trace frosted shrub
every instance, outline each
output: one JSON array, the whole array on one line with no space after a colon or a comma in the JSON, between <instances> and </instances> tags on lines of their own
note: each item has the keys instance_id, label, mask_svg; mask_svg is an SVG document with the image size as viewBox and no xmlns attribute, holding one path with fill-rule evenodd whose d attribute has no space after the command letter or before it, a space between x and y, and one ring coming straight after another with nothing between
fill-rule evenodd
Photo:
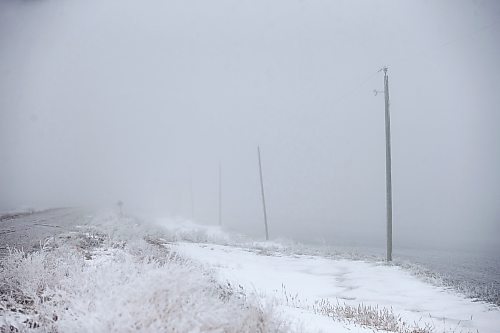
<instances>
[{"instance_id":1,"label":"frosted shrub","mask_svg":"<svg viewBox=\"0 0 500 333\"><path fill-rule=\"evenodd\" d=\"M87 332L129 332L133 331L164 332L287 332L291 330L269 304L263 304L255 297L248 297L241 291L236 291L230 286L222 286L216 283L210 272L164 248L137 238L119 246L111 246L121 243L117 240L103 240L91 244L92 248L82 249L82 241L76 246L70 242L59 247L28 253L13 251L1 261L0 278L0 331ZM83 232L79 235L85 239L90 237Z\"/></svg>"}]
</instances>

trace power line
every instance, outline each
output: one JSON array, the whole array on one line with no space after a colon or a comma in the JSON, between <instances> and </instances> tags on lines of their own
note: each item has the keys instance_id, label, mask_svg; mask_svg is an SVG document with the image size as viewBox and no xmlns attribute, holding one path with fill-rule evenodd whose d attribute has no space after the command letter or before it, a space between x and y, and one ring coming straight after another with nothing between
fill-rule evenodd
<instances>
[{"instance_id":1,"label":"power line","mask_svg":"<svg viewBox=\"0 0 500 333\"><path fill-rule=\"evenodd\" d=\"M500 15L497 15L490 23L479 28L465 33L458 37L452 38L440 43L436 46L432 46L425 48L421 49L418 53L420 58L424 57L428 58L431 57L447 47L461 41L467 41L480 34L491 29L500 22L498 19ZM411 56L404 56L396 59L392 61L392 63L410 61L415 62L414 54L417 52L413 52Z\"/></svg>"}]
</instances>

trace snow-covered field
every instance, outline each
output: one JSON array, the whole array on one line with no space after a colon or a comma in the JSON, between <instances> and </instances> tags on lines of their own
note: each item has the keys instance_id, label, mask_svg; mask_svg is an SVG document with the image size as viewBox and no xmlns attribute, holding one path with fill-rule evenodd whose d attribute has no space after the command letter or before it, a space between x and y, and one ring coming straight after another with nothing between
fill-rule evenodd
<instances>
[{"instance_id":1,"label":"snow-covered field","mask_svg":"<svg viewBox=\"0 0 500 333\"><path fill-rule=\"evenodd\" d=\"M498 307L466 298L448 289L429 284L400 267L387 265L383 262L354 260L290 253L283 244L275 242L255 242L241 235L232 234L215 227L161 220L151 223L107 213L84 219L91 223L47 240L41 250L29 253L14 250L2 260L0 270L0 331L99 332L156 331L179 332L361 332L386 331L407 333L442 332L500 332L500 313Z\"/></svg>"}]
</instances>

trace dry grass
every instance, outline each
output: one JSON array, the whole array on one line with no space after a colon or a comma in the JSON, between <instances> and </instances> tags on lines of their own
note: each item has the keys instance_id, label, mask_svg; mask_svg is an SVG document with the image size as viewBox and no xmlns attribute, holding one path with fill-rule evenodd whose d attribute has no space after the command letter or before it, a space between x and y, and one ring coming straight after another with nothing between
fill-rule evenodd
<instances>
[{"instance_id":1,"label":"dry grass","mask_svg":"<svg viewBox=\"0 0 500 333\"><path fill-rule=\"evenodd\" d=\"M384 308L386 307L371 306L363 304L359 304L355 306L346 304L333 303L328 300L318 300L313 307L314 312L320 314L328 316L334 319L368 327L378 330L391 332L404 333L430 333L435 331L435 328L426 323L424 327L420 327L417 323L409 324L402 320L400 316L394 313L392 309Z\"/></svg>"}]
</instances>

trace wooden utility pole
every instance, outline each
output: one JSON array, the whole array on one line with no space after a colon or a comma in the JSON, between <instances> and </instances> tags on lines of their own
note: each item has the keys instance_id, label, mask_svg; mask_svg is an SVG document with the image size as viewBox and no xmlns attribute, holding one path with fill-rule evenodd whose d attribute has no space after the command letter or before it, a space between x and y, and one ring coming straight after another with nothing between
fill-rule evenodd
<instances>
[{"instance_id":1,"label":"wooden utility pole","mask_svg":"<svg viewBox=\"0 0 500 333\"><path fill-rule=\"evenodd\" d=\"M392 187L391 164L391 136L390 131L389 92L389 81L387 72L389 68L385 67L383 68L384 74L384 86L385 108L385 123L386 145L386 197L387 219L387 261L392 261Z\"/></svg>"},{"instance_id":2,"label":"wooden utility pole","mask_svg":"<svg viewBox=\"0 0 500 333\"><path fill-rule=\"evenodd\" d=\"M218 218L219 226L222 226L222 174L221 165L219 162L218 178L219 182L218 201Z\"/></svg>"},{"instance_id":3,"label":"wooden utility pole","mask_svg":"<svg viewBox=\"0 0 500 333\"><path fill-rule=\"evenodd\" d=\"M258 153L259 169L260 177L261 191L263 208L264 220L265 226L266 240L269 240L268 228L267 217L264 189L263 180L262 168L261 163L261 157L260 148L258 145Z\"/></svg>"}]
</instances>

